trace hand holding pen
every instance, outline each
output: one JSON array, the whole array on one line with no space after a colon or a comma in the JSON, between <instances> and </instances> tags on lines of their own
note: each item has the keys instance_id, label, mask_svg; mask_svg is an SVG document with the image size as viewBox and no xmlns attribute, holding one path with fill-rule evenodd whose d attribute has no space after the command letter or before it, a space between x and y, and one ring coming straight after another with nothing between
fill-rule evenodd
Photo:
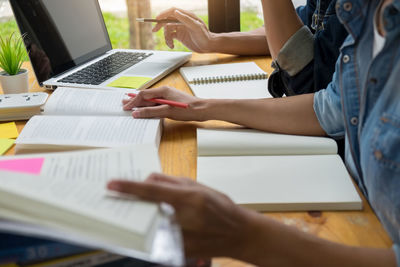
<instances>
[{"instance_id":1,"label":"hand holding pen","mask_svg":"<svg viewBox=\"0 0 400 267\"><path fill-rule=\"evenodd\" d=\"M164 30L165 41L169 48L173 49L175 39L181 42L192 51L202 53L213 51L213 46L212 42L214 39L215 33L211 33L208 29L207 25L197 16L191 12L175 8L171 8L159 14L156 18L157 23L153 29L153 32L156 32L163 28Z\"/></svg>"},{"instance_id":2,"label":"hand holding pen","mask_svg":"<svg viewBox=\"0 0 400 267\"><path fill-rule=\"evenodd\" d=\"M124 110L129 111L133 110L132 115L136 118L168 118L187 121L201 120L205 117L205 112L199 112L199 108L202 104L202 99L193 96L182 92L176 89L166 86L142 91L134 97L123 100L123 106Z\"/></svg>"}]
</instances>

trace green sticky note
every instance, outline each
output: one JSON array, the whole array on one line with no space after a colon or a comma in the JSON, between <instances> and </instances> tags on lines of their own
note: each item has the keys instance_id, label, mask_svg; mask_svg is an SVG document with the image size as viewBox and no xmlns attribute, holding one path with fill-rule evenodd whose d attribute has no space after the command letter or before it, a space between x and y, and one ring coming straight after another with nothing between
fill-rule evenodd
<instances>
[{"instance_id":1,"label":"green sticky note","mask_svg":"<svg viewBox=\"0 0 400 267\"><path fill-rule=\"evenodd\" d=\"M4 123L0 124L0 138L6 138L8 139L13 138L17 138L19 134L18 135L18 131L15 122L10 122L12 123Z\"/></svg>"},{"instance_id":2,"label":"green sticky note","mask_svg":"<svg viewBox=\"0 0 400 267\"><path fill-rule=\"evenodd\" d=\"M0 155L2 155L6 153L13 145L15 141L16 140L10 139L0 139Z\"/></svg>"},{"instance_id":3,"label":"green sticky note","mask_svg":"<svg viewBox=\"0 0 400 267\"><path fill-rule=\"evenodd\" d=\"M107 85L107 87L127 88L136 89L140 88L142 86L151 80L152 80L152 78L146 77L137 77L127 76L123 76L114 81Z\"/></svg>"}]
</instances>

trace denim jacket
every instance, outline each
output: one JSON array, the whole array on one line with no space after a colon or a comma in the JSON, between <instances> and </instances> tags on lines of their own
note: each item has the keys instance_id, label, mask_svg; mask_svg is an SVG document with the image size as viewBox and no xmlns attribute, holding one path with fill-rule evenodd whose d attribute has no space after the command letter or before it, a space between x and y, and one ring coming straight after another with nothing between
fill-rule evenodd
<instances>
[{"instance_id":1,"label":"denim jacket","mask_svg":"<svg viewBox=\"0 0 400 267\"><path fill-rule=\"evenodd\" d=\"M271 94L275 97L280 97L284 94L288 95L294 95L315 92L326 87L331 80L335 69L335 63L339 55L339 48L348 34L336 16L335 5L336 0L308 0L306 5L298 8L297 12L305 26L292 36L284 46L273 64L275 71L271 74L268 87Z\"/></svg>"},{"instance_id":2,"label":"denim jacket","mask_svg":"<svg viewBox=\"0 0 400 267\"><path fill-rule=\"evenodd\" d=\"M396 254L398 267L400 267L400 26L400 0L396 0L384 10L384 23L387 34L385 46L376 58L372 58L373 40L373 18L377 7L380 1L374 0L338 0L336 5L337 15L349 33L341 48L341 53L336 64L336 70L332 81L325 90L317 92L314 97L314 110L323 129L331 136L336 137L346 136L346 164L351 174L370 203L394 243L393 248Z\"/></svg>"}]
</instances>

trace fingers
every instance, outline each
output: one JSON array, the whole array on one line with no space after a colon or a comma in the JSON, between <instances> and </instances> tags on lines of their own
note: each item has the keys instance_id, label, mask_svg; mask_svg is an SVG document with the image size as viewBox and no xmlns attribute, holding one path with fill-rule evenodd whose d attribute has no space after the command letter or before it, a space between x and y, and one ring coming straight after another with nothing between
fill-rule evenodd
<instances>
[{"instance_id":1,"label":"fingers","mask_svg":"<svg viewBox=\"0 0 400 267\"><path fill-rule=\"evenodd\" d=\"M121 102L124 104L123 109L127 111L130 111L137 107L137 109L132 112L133 118L168 118L184 120L196 120L197 118L190 108L192 104L198 99L185 93L170 87L165 86L158 88L145 90L140 92L137 96L129 100ZM153 103L153 99L162 99L175 101L185 103L189 105L189 109L184 113L182 112L182 108L168 105L164 104L160 105Z\"/></svg>"},{"instance_id":2,"label":"fingers","mask_svg":"<svg viewBox=\"0 0 400 267\"><path fill-rule=\"evenodd\" d=\"M140 107L144 107L153 106L157 104L144 100L142 96L139 95L135 97L130 99L126 99L122 100L123 106L123 110L127 111L131 111L133 108Z\"/></svg>"},{"instance_id":3,"label":"fingers","mask_svg":"<svg viewBox=\"0 0 400 267\"><path fill-rule=\"evenodd\" d=\"M171 90L175 90L167 86L163 86L158 88L149 89L142 91L138 94L138 96L143 97L144 100L146 100L154 98L163 98L167 99L169 94Z\"/></svg>"},{"instance_id":4,"label":"fingers","mask_svg":"<svg viewBox=\"0 0 400 267\"><path fill-rule=\"evenodd\" d=\"M109 190L116 191L121 193L134 195L145 200L156 202L165 202L175 206L179 201L185 194L182 186L190 184L193 185L197 184L189 179L168 177L168 176L161 174L151 174L145 182L138 182L115 180L108 183L107 187Z\"/></svg>"},{"instance_id":5,"label":"fingers","mask_svg":"<svg viewBox=\"0 0 400 267\"><path fill-rule=\"evenodd\" d=\"M172 18L173 19L177 19L174 16L174 12L178 9L174 7L172 7L160 13L156 18L157 20L168 19ZM157 32L158 31L167 24L163 23L157 23L153 29L153 32Z\"/></svg>"},{"instance_id":6,"label":"fingers","mask_svg":"<svg viewBox=\"0 0 400 267\"><path fill-rule=\"evenodd\" d=\"M110 190L120 192L120 193L133 195L145 200L159 203L160 202L165 202L174 206L177 202L177 198L179 198L180 193L178 188L169 186L165 184L149 183L145 183L126 181L121 181L115 180L117 181L112 181L106 186Z\"/></svg>"},{"instance_id":7,"label":"fingers","mask_svg":"<svg viewBox=\"0 0 400 267\"><path fill-rule=\"evenodd\" d=\"M198 27L202 26L202 22L201 24L197 19L195 19L188 15L178 10L177 9L174 13L174 17L180 21L182 23L189 28L189 29L194 30L198 29Z\"/></svg>"},{"instance_id":8,"label":"fingers","mask_svg":"<svg viewBox=\"0 0 400 267\"><path fill-rule=\"evenodd\" d=\"M176 19L185 25L192 29L197 26L202 25L206 26L206 24L198 17L193 13L177 8L171 8L159 14L156 18L160 20L163 19ZM161 23L157 23L153 29L152 31L155 32L159 31L162 28L170 24Z\"/></svg>"},{"instance_id":9,"label":"fingers","mask_svg":"<svg viewBox=\"0 0 400 267\"><path fill-rule=\"evenodd\" d=\"M174 39L176 39L177 35L177 28L176 24L172 24L172 25L169 24L165 26L164 31L164 35L165 41L167 45L170 49L174 49Z\"/></svg>"},{"instance_id":10,"label":"fingers","mask_svg":"<svg viewBox=\"0 0 400 267\"><path fill-rule=\"evenodd\" d=\"M144 107L153 106L157 105L151 102L147 101L148 99L157 98L166 98L164 97L167 93L168 87L161 87L159 88L154 89L150 89L143 91L139 92L139 93L136 97L129 99L125 99L122 101L123 105L123 109L127 111L131 110L136 107Z\"/></svg>"},{"instance_id":11,"label":"fingers","mask_svg":"<svg viewBox=\"0 0 400 267\"><path fill-rule=\"evenodd\" d=\"M186 178L182 178L172 177L164 175L156 174L152 174L146 179L146 183L147 182L153 183L151 182L160 183L166 183L180 185L192 185L196 184L193 180Z\"/></svg>"},{"instance_id":12,"label":"fingers","mask_svg":"<svg viewBox=\"0 0 400 267\"><path fill-rule=\"evenodd\" d=\"M158 105L160 106L148 107L143 107L132 112L132 116L137 119L144 118L166 118L170 117L171 114L174 109L178 109L176 107L172 107L167 105Z\"/></svg>"}]
</instances>

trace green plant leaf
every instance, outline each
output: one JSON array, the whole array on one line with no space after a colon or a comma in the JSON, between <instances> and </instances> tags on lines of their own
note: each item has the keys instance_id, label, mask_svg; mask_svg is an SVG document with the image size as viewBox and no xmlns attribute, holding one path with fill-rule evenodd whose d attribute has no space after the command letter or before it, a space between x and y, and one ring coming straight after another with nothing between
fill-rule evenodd
<instances>
[{"instance_id":1,"label":"green plant leaf","mask_svg":"<svg viewBox=\"0 0 400 267\"><path fill-rule=\"evenodd\" d=\"M24 61L24 56L25 50L23 42L23 37L17 37L14 32L8 37L4 37L0 36L0 66L4 71L10 75L15 75L19 73L21 69L22 65Z\"/></svg>"}]
</instances>

